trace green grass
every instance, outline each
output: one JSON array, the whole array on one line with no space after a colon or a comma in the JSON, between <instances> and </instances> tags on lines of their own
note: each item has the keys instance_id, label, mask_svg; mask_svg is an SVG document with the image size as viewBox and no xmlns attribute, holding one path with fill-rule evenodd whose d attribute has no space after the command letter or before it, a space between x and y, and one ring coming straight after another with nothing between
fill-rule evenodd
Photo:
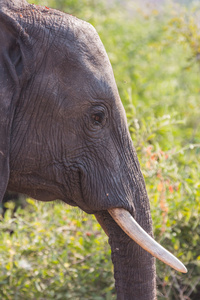
<instances>
[{"instance_id":1,"label":"green grass","mask_svg":"<svg viewBox=\"0 0 200 300\"><path fill-rule=\"evenodd\" d=\"M200 273L200 255L199 251L200 237L200 138L200 90L199 81L200 75L199 66L200 36L196 16L199 9L197 5L185 7L170 5L159 10L149 8L147 12L135 6L126 10L126 5L112 5L102 1L83 0L79 1L50 1L35 1L51 7L56 7L92 23L97 30L104 44L112 64L122 101L126 110L130 133L137 151L145 179L150 200L154 228L155 238L184 262L190 272L183 276L157 261L159 291L157 299L199 299L194 296L195 288L199 289ZM0 262L1 266L0 281L0 298L5 299L114 299L114 283L109 248L106 237L93 217L85 215L78 210L61 205L35 204L31 203L26 211L18 210L16 219L12 219L9 211L0 225L3 229L0 235ZM14 233L10 235L7 228L14 228Z\"/></svg>"}]
</instances>

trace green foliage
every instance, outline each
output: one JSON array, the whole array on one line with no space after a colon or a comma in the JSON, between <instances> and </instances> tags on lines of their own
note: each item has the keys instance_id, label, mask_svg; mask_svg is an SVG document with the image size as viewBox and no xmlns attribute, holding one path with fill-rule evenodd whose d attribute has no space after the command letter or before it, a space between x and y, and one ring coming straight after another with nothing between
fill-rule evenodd
<instances>
[{"instance_id":1,"label":"green foliage","mask_svg":"<svg viewBox=\"0 0 200 300\"><path fill-rule=\"evenodd\" d=\"M79 209L70 208L66 205L60 204L53 205L44 203L38 203L28 199L29 205L26 210L22 210L18 209L14 219L11 218L11 210L7 212L5 218L0 225L0 263L1 267L0 280L0 299L10 299L14 300L23 299L88 299L94 300L112 299L114 283L112 272L112 266L110 258L110 250L104 234L94 217L81 213Z\"/></svg>"},{"instance_id":2,"label":"green foliage","mask_svg":"<svg viewBox=\"0 0 200 300\"><path fill-rule=\"evenodd\" d=\"M199 9L198 4L182 7L170 1L170 5L162 7L144 7L136 4L141 2L123 1L123 5L118 2L94 0L69 1L63 0L58 1L51 0L47 1L35 1L35 3L58 8L92 23L97 30L104 44L112 64L120 95L126 110L130 133L138 154L150 198L155 238L184 262L190 272L184 276L157 261L158 279L158 299L200 299L195 294L197 289L200 290L200 254L199 250L200 238L200 131L199 79L200 35L198 19ZM112 267L107 239L93 218L60 204L49 205L45 204L35 204L29 200L30 206L24 211L19 209L14 220L8 211L1 224L0 243L0 262L1 266L0 281L0 299L114 299ZM11 228L15 232L10 235Z\"/></svg>"}]
</instances>

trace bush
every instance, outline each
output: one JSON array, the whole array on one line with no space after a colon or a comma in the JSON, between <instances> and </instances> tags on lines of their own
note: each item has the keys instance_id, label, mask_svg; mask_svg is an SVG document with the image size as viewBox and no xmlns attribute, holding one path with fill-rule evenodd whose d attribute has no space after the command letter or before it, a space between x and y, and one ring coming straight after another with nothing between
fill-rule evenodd
<instances>
[{"instance_id":1,"label":"bush","mask_svg":"<svg viewBox=\"0 0 200 300\"><path fill-rule=\"evenodd\" d=\"M29 207L26 210L18 209L14 219L11 218L11 210L6 212L5 218L0 225L0 263L1 267L0 280L0 299L55 299L89 299L94 300L113 299L114 291L114 281L112 271L109 246L99 224L95 221L93 216L88 216L77 209L71 208L63 204L54 204L38 203L28 198ZM13 233L10 235L11 228Z\"/></svg>"}]
</instances>

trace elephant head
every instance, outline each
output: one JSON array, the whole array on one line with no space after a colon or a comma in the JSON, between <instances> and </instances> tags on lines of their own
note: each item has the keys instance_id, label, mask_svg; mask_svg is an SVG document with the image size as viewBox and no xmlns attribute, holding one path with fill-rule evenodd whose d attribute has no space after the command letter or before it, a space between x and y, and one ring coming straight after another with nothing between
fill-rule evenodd
<instances>
[{"instance_id":1,"label":"elephant head","mask_svg":"<svg viewBox=\"0 0 200 300\"><path fill-rule=\"evenodd\" d=\"M0 182L0 197L2 198L7 189L26 194L41 201L50 201L59 199L73 206L77 206L88 213L94 214L109 238L112 254L118 299L123 300L155 299L155 266L152 254L181 272L186 272L185 266L152 239L152 225L149 202L144 181L136 154L129 133L124 109L120 99L109 60L98 35L91 25L70 15L54 10L28 4L25 0L0 0L0 66Z\"/></svg>"}]
</instances>

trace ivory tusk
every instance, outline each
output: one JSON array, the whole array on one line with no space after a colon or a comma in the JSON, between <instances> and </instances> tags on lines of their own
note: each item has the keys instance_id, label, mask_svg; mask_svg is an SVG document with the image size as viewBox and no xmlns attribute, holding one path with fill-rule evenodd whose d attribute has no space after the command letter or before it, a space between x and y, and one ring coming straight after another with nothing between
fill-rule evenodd
<instances>
[{"instance_id":1,"label":"ivory tusk","mask_svg":"<svg viewBox=\"0 0 200 300\"><path fill-rule=\"evenodd\" d=\"M163 247L154 240L151 236L147 234L131 215L129 212L122 208L112 208L114 209L109 209L108 211L112 217L116 222L128 236L132 239L144 249L155 257L162 261L176 270L181 272L183 273L187 273L187 269L186 268L176 257Z\"/></svg>"}]
</instances>

